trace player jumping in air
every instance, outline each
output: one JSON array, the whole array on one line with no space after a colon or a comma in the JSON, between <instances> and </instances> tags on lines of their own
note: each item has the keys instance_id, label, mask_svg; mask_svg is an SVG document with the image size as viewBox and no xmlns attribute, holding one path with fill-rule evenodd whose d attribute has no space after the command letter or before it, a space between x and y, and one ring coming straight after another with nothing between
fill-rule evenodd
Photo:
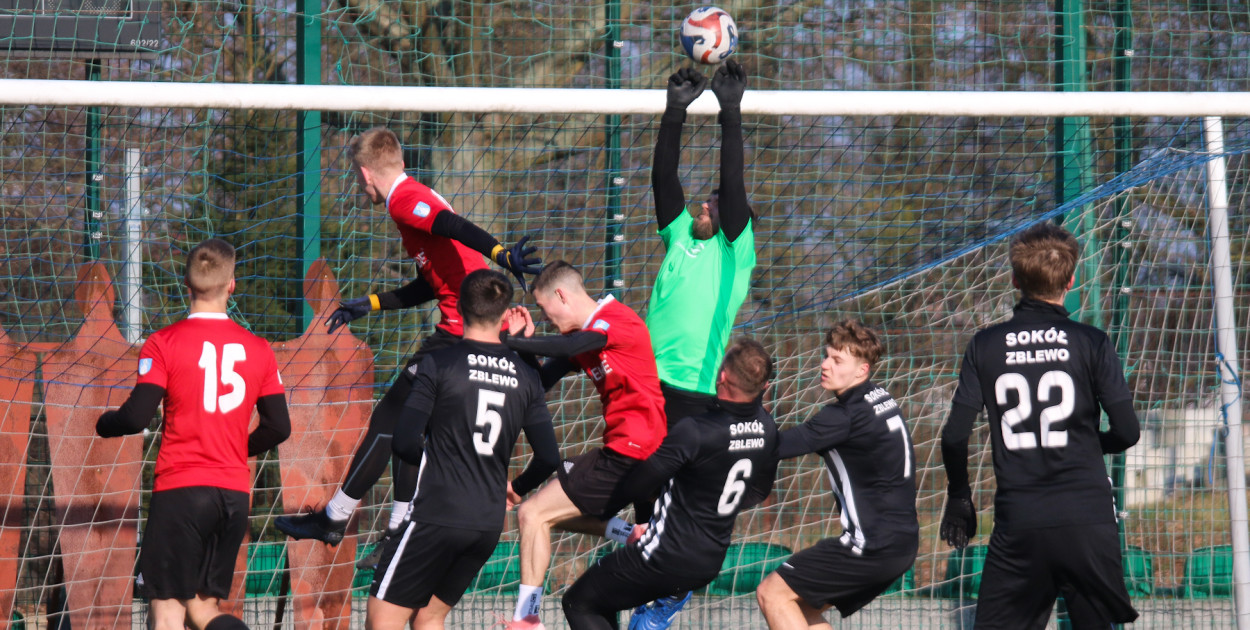
<instances>
[{"instance_id":1,"label":"player jumping in air","mask_svg":"<svg viewBox=\"0 0 1250 630\"><path fill-rule=\"evenodd\" d=\"M1045 628L1058 592L1063 595L1074 628L1110 628L1112 623L1129 623L1137 617L1125 587L1112 489L1102 454L1123 452L1139 440L1140 429L1119 359L1108 336L1100 329L1070 320L1063 303L1066 292L1073 286L1080 249L1074 236L1049 221L1020 233L1009 247L1014 286L1022 293L1011 320L979 331L967 347L940 448L949 483L947 503L939 531L944 541L961 549L976 532L976 519L967 470L968 440L977 415L985 408L989 425L996 482L994 522L977 601L975 628ZM1101 410L1107 413L1110 429L1100 433Z\"/></svg>"},{"instance_id":2,"label":"player jumping in air","mask_svg":"<svg viewBox=\"0 0 1250 630\"><path fill-rule=\"evenodd\" d=\"M275 447L290 435L290 421L275 356L268 343L227 318L227 301L234 288L235 250L227 242L212 238L194 247L189 254L184 278L191 299L188 318L153 333L141 348L136 386L121 408L100 415L95 431L104 438L140 433L148 427L163 400L165 413L148 518L139 555L139 565L150 601L150 619L155 630L181 630L185 625L198 630L234 630L248 628L240 619L219 612L219 600L229 595L237 554L247 531L252 476L246 459ZM260 426L248 433L253 408L259 412Z\"/></svg>"},{"instance_id":3,"label":"player jumping in air","mask_svg":"<svg viewBox=\"0 0 1250 630\"><path fill-rule=\"evenodd\" d=\"M330 331L373 311L412 307L436 299L442 317L434 333L426 338L372 412L366 434L356 451L341 487L323 509L309 514L277 517L275 527L295 539L314 538L335 546L341 541L349 519L363 497L384 472L391 455L391 439L412 382L412 369L426 353L456 343L464 329L457 307L461 282L470 272L487 267L481 256L485 255L512 273L525 289L523 273L537 273L539 260L531 256L536 248L524 246L529 237L524 237L509 250L473 223L459 216L439 193L405 175L401 144L393 132L384 128L372 128L353 138L348 147L359 190L375 204L383 203L397 226L406 252L417 262L419 275L414 281L395 290L346 301L326 321ZM418 468L396 458L393 466L394 502L387 530L387 538L398 532L417 488ZM358 564L372 566L377 560L375 553Z\"/></svg>"},{"instance_id":4,"label":"player jumping in air","mask_svg":"<svg viewBox=\"0 0 1250 630\"><path fill-rule=\"evenodd\" d=\"M727 350L717 378L717 397L703 413L677 420L658 450L629 474L619 499L609 509L623 508L628 500L645 497L662 486L655 513L639 538L599 560L570 587L563 599L563 607L572 630L616 629L616 613L666 596L681 595L709 584L720 571L729 546L737 513L761 502L771 491L777 465L773 452L777 437L775 421L759 402L773 372L773 363L766 350L754 340L738 339Z\"/></svg>"},{"instance_id":5,"label":"player jumping in air","mask_svg":"<svg viewBox=\"0 0 1250 630\"><path fill-rule=\"evenodd\" d=\"M874 332L855 321L843 321L834 325L825 338L825 357L821 365L821 387L837 398L800 426L782 432L778 439L778 457L783 459L817 452L827 464L840 512L843 535L817 542L814 546L794 554L762 581L757 590L757 600L771 630L790 630L832 627L821 615L833 606L846 618L873 600L912 567L919 545L913 451L908 429L894 398L869 378L884 349Z\"/></svg>"},{"instance_id":6,"label":"player jumping in air","mask_svg":"<svg viewBox=\"0 0 1250 630\"><path fill-rule=\"evenodd\" d=\"M607 504L628 472L658 449L667 429L650 336L640 316L610 295L597 302L586 293L580 272L566 262L558 261L547 265L534 281L533 293L542 311L562 334L538 337L531 336L534 324L527 310L515 307L509 320L508 345L519 352L551 357L541 368L543 386L548 389L573 370L584 370L600 394L604 420L603 447L565 460L558 470L558 477L519 506L521 581L519 598L509 629L544 628L540 621L542 586L551 558L551 527L584 533L603 533L603 522L614 516Z\"/></svg>"},{"instance_id":7,"label":"player jumping in air","mask_svg":"<svg viewBox=\"0 0 1250 630\"><path fill-rule=\"evenodd\" d=\"M401 630L410 621L414 630L442 629L448 615L494 550L504 524L506 507L546 479L559 464L559 451L538 373L500 342L500 330L514 288L498 271L480 270L470 273L461 285L459 306L464 320L464 338L450 346L429 352L413 367L413 381L393 443L396 454L411 464L421 463L421 490L414 498L410 522L385 544L371 590L367 623L370 630ZM534 454L528 468L509 484L507 478L508 466L516 441L523 430Z\"/></svg>"},{"instance_id":8,"label":"player jumping in air","mask_svg":"<svg viewBox=\"0 0 1250 630\"><path fill-rule=\"evenodd\" d=\"M744 178L744 154L740 102L746 87L746 71L733 59L718 66L710 85L720 104L719 120L722 130L720 184L702 204L687 204L678 174L681 135L687 107L702 94L709 81L694 68L682 68L668 78L666 107L662 116L653 158L652 183L658 229L666 250L651 296L646 322L653 341L668 423L702 413L716 397L717 375L735 318L747 295L756 259L752 211L747 200ZM662 629L669 626L660 619L671 619L690 597L684 592L635 611L630 628ZM650 517L650 503L635 505L636 517L641 521Z\"/></svg>"}]
</instances>

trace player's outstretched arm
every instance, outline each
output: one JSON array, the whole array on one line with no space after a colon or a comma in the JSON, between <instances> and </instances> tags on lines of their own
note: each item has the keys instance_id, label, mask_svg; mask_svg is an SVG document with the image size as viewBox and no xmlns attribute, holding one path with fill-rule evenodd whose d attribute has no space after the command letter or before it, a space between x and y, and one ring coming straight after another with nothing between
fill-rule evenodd
<instances>
[{"instance_id":1,"label":"player's outstretched arm","mask_svg":"<svg viewBox=\"0 0 1250 630\"><path fill-rule=\"evenodd\" d=\"M284 394L274 394L260 397L256 400L256 407L259 417L259 425L248 435L248 457L259 455L275 447L287 439L291 433L291 426L287 404Z\"/></svg>"},{"instance_id":2,"label":"player's outstretched arm","mask_svg":"<svg viewBox=\"0 0 1250 630\"><path fill-rule=\"evenodd\" d=\"M656 492L687 463L695 459L699 453L701 436L695 421L683 417L670 428L659 448L645 460L634 466L613 492L607 503L604 513L616 513L628 505L643 502L649 502L656 496Z\"/></svg>"},{"instance_id":3,"label":"player's outstretched arm","mask_svg":"<svg viewBox=\"0 0 1250 630\"><path fill-rule=\"evenodd\" d=\"M411 282L395 290L344 301L326 320L327 332L332 333L340 327L374 311L410 308L434 299L436 295L432 287L422 277L418 277Z\"/></svg>"},{"instance_id":4,"label":"player's outstretched arm","mask_svg":"<svg viewBox=\"0 0 1250 630\"><path fill-rule=\"evenodd\" d=\"M953 403L948 420L942 431L941 442L942 457L948 480L947 501L940 527L940 537L953 547L963 548L976 533L977 528L976 509L971 499L971 491L967 469L968 442L974 422L980 411L959 403Z\"/></svg>"},{"instance_id":5,"label":"player's outstretched arm","mask_svg":"<svg viewBox=\"0 0 1250 630\"><path fill-rule=\"evenodd\" d=\"M135 386L130 395L118 410L107 411L100 415L96 424L96 432L98 436L106 438L137 434L148 428L165 394L165 388L149 383L140 383Z\"/></svg>"},{"instance_id":6,"label":"player's outstretched arm","mask_svg":"<svg viewBox=\"0 0 1250 630\"><path fill-rule=\"evenodd\" d=\"M727 239L731 242L735 241L749 225L751 213L746 194L744 175L744 147L740 106L741 100L747 86L747 75L745 69L733 59L727 61L718 68L711 82L711 87L720 104L719 120L722 127L722 138L719 198L719 206L721 229Z\"/></svg>"},{"instance_id":7,"label":"player's outstretched arm","mask_svg":"<svg viewBox=\"0 0 1250 630\"><path fill-rule=\"evenodd\" d=\"M850 421L842 407L826 406L809 420L798 426L778 433L775 455L775 459L787 459L830 449L845 441L849 436Z\"/></svg>"},{"instance_id":8,"label":"player's outstretched arm","mask_svg":"<svg viewBox=\"0 0 1250 630\"><path fill-rule=\"evenodd\" d=\"M512 274L517 280L523 293L527 290L524 274L537 275L541 270L541 259L534 255L538 247L525 245L531 236L526 235L510 248L506 248L494 237L472 222L449 210L439 211L430 226L431 233L458 241L468 247L481 253Z\"/></svg>"},{"instance_id":9,"label":"player's outstretched arm","mask_svg":"<svg viewBox=\"0 0 1250 630\"><path fill-rule=\"evenodd\" d=\"M528 352L539 356L570 358L583 353L599 350L606 346L607 336L600 332L588 330L584 330L567 334L531 336L509 336L506 341L506 345L518 352Z\"/></svg>"},{"instance_id":10,"label":"player's outstretched arm","mask_svg":"<svg viewBox=\"0 0 1250 630\"><path fill-rule=\"evenodd\" d=\"M667 85L666 108L661 118L652 164L652 186L656 209L658 228L662 230L666 227L685 210L684 194L678 174L682 128L686 115L686 109L706 88L707 78L693 68L682 68L670 76Z\"/></svg>"}]
</instances>

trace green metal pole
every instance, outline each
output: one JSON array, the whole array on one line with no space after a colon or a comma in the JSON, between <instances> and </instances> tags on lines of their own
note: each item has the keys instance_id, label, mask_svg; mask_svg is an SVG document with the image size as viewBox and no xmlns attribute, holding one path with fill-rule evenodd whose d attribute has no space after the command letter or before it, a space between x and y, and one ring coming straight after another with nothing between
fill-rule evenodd
<instances>
[{"instance_id":1,"label":"green metal pole","mask_svg":"<svg viewBox=\"0 0 1250 630\"><path fill-rule=\"evenodd\" d=\"M622 256L624 235L623 231L624 213L622 206L622 189L626 181L621 173L621 115L614 114L607 117L607 128L605 132L607 205L605 217L605 289L609 291L624 288L624 282L621 272ZM606 87L610 89L621 89L621 48L623 44L620 38L621 16L620 0L608 0L606 6L605 52L607 59Z\"/></svg>"},{"instance_id":2,"label":"green metal pole","mask_svg":"<svg viewBox=\"0 0 1250 630\"><path fill-rule=\"evenodd\" d=\"M1088 117L1063 117L1055 120L1056 180L1056 203L1063 204L1091 188L1094 183L1091 134ZM1056 0L1056 89L1065 92L1082 92L1087 90L1086 53L1082 0ZM1077 269L1077 283L1067 297L1067 308L1075 314L1079 312L1082 320L1094 325L1102 325L1101 292L1097 280L1097 261L1092 257L1088 257ZM1094 230L1094 216L1083 210L1063 217L1063 224L1081 241L1086 252L1097 252Z\"/></svg>"},{"instance_id":3,"label":"green metal pole","mask_svg":"<svg viewBox=\"0 0 1250 630\"><path fill-rule=\"evenodd\" d=\"M86 109L86 161L85 194L86 210L84 220L84 247L86 256L89 261L97 261L100 257L100 244L103 237L100 225L104 215L101 206L100 192L103 180L101 125L102 119L100 108L96 106L91 106ZM96 81L101 79L102 64L99 59L92 59L87 62L87 80Z\"/></svg>"},{"instance_id":4,"label":"green metal pole","mask_svg":"<svg viewBox=\"0 0 1250 630\"><path fill-rule=\"evenodd\" d=\"M301 250L301 276L296 280L301 288L311 266L320 256L320 231L321 215L320 194L321 168L321 115L319 111L304 111L299 114L299 128L297 134L297 150L299 157L297 209L298 230ZM297 79L301 85L319 85L321 81L321 0L299 0L297 39ZM304 300L302 311L302 330L308 330L313 324L314 313L311 306Z\"/></svg>"}]
</instances>

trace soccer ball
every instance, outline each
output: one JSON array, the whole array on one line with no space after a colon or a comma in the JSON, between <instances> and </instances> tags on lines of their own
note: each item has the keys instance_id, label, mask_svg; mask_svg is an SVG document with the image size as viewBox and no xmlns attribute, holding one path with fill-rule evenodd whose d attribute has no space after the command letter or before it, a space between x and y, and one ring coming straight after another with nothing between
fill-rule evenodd
<instances>
[{"instance_id":1,"label":"soccer ball","mask_svg":"<svg viewBox=\"0 0 1250 630\"><path fill-rule=\"evenodd\" d=\"M708 6L695 9L681 22L680 35L681 44L687 55L696 62L706 64L718 64L731 55L737 49L738 35L736 25L732 17L722 9Z\"/></svg>"}]
</instances>

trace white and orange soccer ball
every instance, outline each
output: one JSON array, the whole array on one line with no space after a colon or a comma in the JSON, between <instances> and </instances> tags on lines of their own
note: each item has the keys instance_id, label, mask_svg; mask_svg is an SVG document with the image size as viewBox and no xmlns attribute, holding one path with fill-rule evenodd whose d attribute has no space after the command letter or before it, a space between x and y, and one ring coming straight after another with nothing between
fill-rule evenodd
<instances>
[{"instance_id":1,"label":"white and orange soccer ball","mask_svg":"<svg viewBox=\"0 0 1250 630\"><path fill-rule=\"evenodd\" d=\"M738 42L738 34L736 25L733 19L726 11L716 7L707 6L695 9L682 21L680 29L680 38L682 46L688 56L696 62L706 64L718 64L730 56L736 49Z\"/></svg>"}]
</instances>

